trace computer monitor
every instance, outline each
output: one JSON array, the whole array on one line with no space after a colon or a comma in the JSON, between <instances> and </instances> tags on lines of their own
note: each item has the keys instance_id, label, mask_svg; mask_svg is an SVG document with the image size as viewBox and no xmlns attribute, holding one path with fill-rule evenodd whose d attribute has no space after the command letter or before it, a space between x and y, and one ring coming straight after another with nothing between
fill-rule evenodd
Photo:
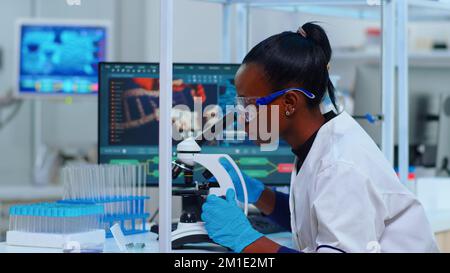
<instances>
[{"instance_id":1,"label":"computer monitor","mask_svg":"<svg viewBox=\"0 0 450 273\"><path fill-rule=\"evenodd\" d=\"M99 163L106 164L134 164L142 162L149 163L148 184L157 186L158 180L158 146L159 124L158 120L159 102L159 65L154 63L101 63L99 75ZM174 64L174 76L173 95L174 105L183 104L192 107L194 99L201 99L204 110L209 105L218 105L225 109L224 105L233 105L237 91L234 86L234 78L239 66L232 64ZM229 154L240 167L242 171L255 178L259 179L268 185L280 186L289 185L294 158L290 148L286 145L281 145L275 152L261 152L259 147L248 141L215 141L206 143L202 148L202 153ZM198 181L202 181L201 170L196 170L194 176ZM182 183L183 179L177 179L174 183ZM174 141L174 153L178 142Z\"/></svg>"},{"instance_id":2,"label":"computer monitor","mask_svg":"<svg viewBox=\"0 0 450 273\"><path fill-rule=\"evenodd\" d=\"M112 52L108 41L112 39L110 23L105 21L82 21L27 19L21 19L16 22L16 55L15 59L16 69L15 89L19 97L39 97L77 95L96 95L98 91L98 62L107 61Z\"/></svg>"}]
</instances>

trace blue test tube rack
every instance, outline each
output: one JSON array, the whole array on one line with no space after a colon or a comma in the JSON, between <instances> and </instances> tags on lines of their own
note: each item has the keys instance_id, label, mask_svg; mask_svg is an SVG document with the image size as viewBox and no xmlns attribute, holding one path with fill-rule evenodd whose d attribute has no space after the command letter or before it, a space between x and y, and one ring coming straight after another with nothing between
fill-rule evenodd
<instances>
[{"instance_id":1,"label":"blue test tube rack","mask_svg":"<svg viewBox=\"0 0 450 273\"><path fill-rule=\"evenodd\" d=\"M121 197L107 197L99 199L88 199L66 200L57 201L58 203L79 205L80 204L88 204L103 205L105 213L101 217L101 223L105 228L106 238L114 237L109 229L116 223L120 225L125 236L146 233L146 223L150 217L150 213L145 211L145 202L151 198L148 196L123 196ZM121 211L123 212L116 212Z\"/></svg>"}]
</instances>

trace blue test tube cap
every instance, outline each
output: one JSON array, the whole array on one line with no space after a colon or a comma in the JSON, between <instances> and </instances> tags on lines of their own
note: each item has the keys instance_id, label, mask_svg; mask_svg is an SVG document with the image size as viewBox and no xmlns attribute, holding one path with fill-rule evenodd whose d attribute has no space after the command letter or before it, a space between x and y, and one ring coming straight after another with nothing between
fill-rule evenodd
<instances>
[{"instance_id":1,"label":"blue test tube cap","mask_svg":"<svg viewBox=\"0 0 450 273\"><path fill-rule=\"evenodd\" d=\"M36 217L40 217L42 212L40 211L42 211L42 207L37 205L35 205L30 207L30 216Z\"/></svg>"},{"instance_id":2,"label":"blue test tube cap","mask_svg":"<svg viewBox=\"0 0 450 273\"><path fill-rule=\"evenodd\" d=\"M28 216L33 216L34 214L34 206L32 205L31 205L27 206L27 207L25 215Z\"/></svg>"},{"instance_id":3,"label":"blue test tube cap","mask_svg":"<svg viewBox=\"0 0 450 273\"><path fill-rule=\"evenodd\" d=\"M9 212L10 216L15 216L17 212L16 213L17 208L15 206L11 206L13 207L10 207Z\"/></svg>"}]
</instances>

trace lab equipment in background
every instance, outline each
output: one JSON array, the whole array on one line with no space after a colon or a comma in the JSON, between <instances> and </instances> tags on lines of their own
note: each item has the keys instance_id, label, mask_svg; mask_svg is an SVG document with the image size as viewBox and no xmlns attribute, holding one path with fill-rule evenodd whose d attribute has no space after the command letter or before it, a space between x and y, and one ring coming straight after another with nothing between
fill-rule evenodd
<instances>
[{"instance_id":1,"label":"lab equipment in background","mask_svg":"<svg viewBox=\"0 0 450 273\"><path fill-rule=\"evenodd\" d=\"M15 98L12 90L8 90L4 95L0 95L0 131L4 128L18 115L23 104L23 101L19 100L20 99Z\"/></svg>"},{"instance_id":2,"label":"lab equipment in background","mask_svg":"<svg viewBox=\"0 0 450 273\"><path fill-rule=\"evenodd\" d=\"M186 139L177 145L177 159L173 163L172 178L176 179L180 174L184 173L184 187L173 191L174 195L182 196L185 205L176 230L172 232L172 247L175 249L180 248L187 244L207 242L212 242L201 219L201 208L205 197L211 194L219 196L226 196L228 190L232 189L236 192L234 184L230 175L221 163L221 160L227 160L238 176L242 189L244 202L242 204L244 212L247 216L248 210L248 197L246 185L242 174L239 168L230 156L225 154L202 154L201 144L205 143L204 134L212 128L229 128L229 121L234 120L234 111L226 115L213 124L196 137ZM202 173L205 180L203 183L195 181L193 176L196 165L202 165L206 170ZM220 130L216 130L215 134L224 133ZM210 182L211 178L215 178L214 182ZM217 126L217 124L223 125L225 126Z\"/></svg>"},{"instance_id":3,"label":"lab equipment in background","mask_svg":"<svg viewBox=\"0 0 450 273\"><path fill-rule=\"evenodd\" d=\"M39 185L45 185L56 180L58 172L62 164L62 159L58 151L50 148L46 146L41 146L38 150L37 156L37 160L35 162L33 176L34 174L34 181L33 179L34 184Z\"/></svg>"},{"instance_id":4,"label":"lab equipment in background","mask_svg":"<svg viewBox=\"0 0 450 273\"><path fill-rule=\"evenodd\" d=\"M323 100L320 106L321 108L321 112L324 114L332 111L338 114L344 111L351 115L354 119L361 120L365 120L371 124L374 124L379 121L383 121L383 116L379 114L373 114L367 113L363 115L354 115L354 101L351 96L348 92L341 91L338 86L338 83L341 77L333 74L330 78L335 88L335 106L332 102L328 92L324 96Z\"/></svg>"},{"instance_id":5,"label":"lab equipment in background","mask_svg":"<svg viewBox=\"0 0 450 273\"><path fill-rule=\"evenodd\" d=\"M375 114L375 115L368 113L364 114L366 115L353 115L353 118L357 120L364 120L371 124L375 124L376 122L383 121L383 116L379 114Z\"/></svg>"},{"instance_id":6,"label":"lab equipment in background","mask_svg":"<svg viewBox=\"0 0 450 273\"><path fill-rule=\"evenodd\" d=\"M112 51L109 40L113 40L110 21L83 21L31 19L21 19L16 22L16 69L15 89L19 97L30 97L80 95L87 95L98 94L98 63L106 60Z\"/></svg>"},{"instance_id":7,"label":"lab equipment in background","mask_svg":"<svg viewBox=\"0 0 450 273\"><path fill-rule=\"evenodd\" d=\"M441 176L450 177L450 94L443 94L440 100L441 104L439 110L439 124L438 141L438 145L439 149L437 150L436 171L437 176Z\"/></svg>"},{"instance_id":8,"label":"lab equipment in background","mask_svg":"<svg viewBox=\"0 0 450 273\"><path fill-rule=\"evenodd\" d=\"M118 223L125 235L130 235L148 232L146 225L147 221L150 216L148 212L148 200L150 199L146 191L146 178L149 170L145 164L137 164L135 165L82 165L65 167L62 171L62 176L64 183L64 195L63 200L59 203L76 205L83 204L94 204L104 206L104 214L102 217L102 225L106 232L106 237L112 237L110 229L114 224Z\"/></svg>"},{"instance_id":9,"label":"lab equipment in background","mask_svg":"<svg viewBox=\"0 0 450 273\"><path fill-rule=\"evenodd\" d=\"M354 111L354 101L352 97L349 92L344 90L340 88L339 83L342 77L338 75L330 75L330 79L335 89L334 91L335 97L335 106L332 102L328 92L325 93L320 107L323 114L333 111L336 113L340 113L345 111L351 115L353 115Z\"/></svg>"},{"instance_id":10,"label":"lab equipment in background","mask_svg":"<svg viewBox=\"0 0 450 273\"><path fill-rule=\"evenodd\" d=\"M100 63L99 94L99 152L99 164L106 164L145 162L149 165L148 186L158 186L158 133L159 123L157 114L159 110L159 65L155 63ZM236 90L234 83L234 77L240 65L234 64L192 64L175 63L174 68L174 105L187 105L191 111L184 112L183 117L194 117L194 100L201 99L203 110L212 105L219 105L225 115L227 105L235 106ZM226 154L230 155L243 172L261 181L267 186L282 186L289 185L294 159L291 149L286 143L282 142L276 153L260 151L259 147L250 141L216 140L202 144L202 152L209 154ZM182 177L173 181L174 185L184 185ZM201 172L194 172L194 179L202 179ZM192 133L192 128L184 128L183 132ZM210 120L209 116L202 119L204 124ZM230 130L224 133L236 134L236 130ZM179 142L173 140L173 151Z\"/></svg>"},{"instance_id":11,"label":"lab equipment in background","mask_svg":"<svg viewBox=\"0 0 450 273\"><path fill-rule=\"evenodd\" d=\"M424 66L415 65L410 67L410 97L409 106L410 116L409 123L410 159L409 165L419 168L432 168L435 172L437 166L438 150L444 153L449 153L447 144L438 139L438 132L440 132L440 109L443 109L442 103L444 103L441 96L446 96L450 95L448 88L450 85L450 69L445 67L424 65ZM376 113L380 112L381 106L381 96L380 67L375 64L358 66L355 87L355 114L362 116L368 113ZM381 123L372 124L363 121L359 123L379 146L381 143ZM395 130L395 145L398 146L397 130ZM397 162L398 149L395 147L395 162ZM442 165L442 159L438 159L439 160ZM397 119L395 126L397 129Z\"/></svg>"},{"instance_id":12,"label":"lab equipment in background","mask_svg":"<svg viewBox=\"0 0 450 273\"><path fill-rule=\"evenodd\" d=\"M136 243L130 242L126 239L124 234L123 233L119 224L115 224L110 228L113 238L114 236L115 241L121 252L138 252L142 251L145 247L145 243Z\"/></svg>"},{"instance_id":13,"label":"lab equipment in background","mask_svg":"<svg viewBox=\"0 0 450 273\"><path fill-rule=\"evenodd\" d=\"M110 21L85 20L45 19L28 18L16 20L13 90L16 96L22 99L27 98L38 98L47 99L64 98L70 97L70 104L73 96L84 97L94 97L98 92L98 63L111 58L113 35ZM94 133L95 122L84 123L86 134L80 135L76 129L79 122L97 113L94 107L89 107L89 101L85 101L81 107L68 107L68 104L60 103L63 109L56 109L57 104L44 104L47 102L37 102L33 104L33 116L35 117L32 135L34 136L33 145L34 166L32 175L33 183L39 185L49 184L52 179L53 170L58 168L57 159L51 150L64 149L69 146L76 147L96 144L96 139L90 139L89 129Z\"/></svg>"},{"instance_id":14,"label":"lab equipment in background","mask_svg":"<svg viewBox=\"0 0 450 273\"><path fill-rule=\"evenodd\" d=\"M378 27L371 27L366 29L366 36L365 51L368 52L380 52L381 48L382 41L381 34L381 29Z\"/></svg>"},{"instance_id":15,"label":"lab equipment in background","mask_svg":"<svg viewBox=\"0 0 450 273\"><path fill-rule=\"evenodd\" d=\"M380 114L376 114L366 113L363 115L354 115L354 100L348 91L346 92L339 89L338 84L340 80L340 76L335 75L331 75L330 78L335 88L335 93L336 107L333 107L331 100L329 96L328 91L325 95L323 101L321 105L321 110L323 114L324 114L330 111L335 111L335 113L340 113L344 111L351 115L354 119L359 120L364 120L371 124L375 124L376 122L383 121L383 116Z\"/></svg>"},{"instance_id":16,"label":"lab equipment in background","mask_svg":"<svg viewBox=\"0 0 450 273\"><path fill-rule=\"evenodd\" d=\"M420 52L432 52L430 53L437 52L447 52L449 48L449 40L440 38L422 37L417 37L413 42L414 50Z\"/></svg>"},{"instance_id":17,"label":"lab equipment in background","mask_svg":"<svg viewBox=\"0 0 450 273\"><path fill-rule=\"evenodd\" d=\"M104 212L103 206L97 205L71 205L55 203L40 203L28 205L18 205L10 208L10 226L7 235L7 244L14 246L46 247L51 248L64 248L66 244L76 243L79 249L103 249L103 245L105 240L105 232L101 227L101 216Z\"/></svg>"},{"instance_id":18,"label":"lab equipment in background","mask_svg":"<svg viewBox=\"0 0 450 273\"><path fill-rule=\"evenodd\" d=\"M111 232L113 237L121 252L126 252L127 250L127 245L129 244L125 238L125 236L122 231L119 224L114 224L110 229Z\"/></svg>"},{"instance_id":19,"label":"lab equipment in background","mask_svg":"<svg viewBox=\"0 0 450 273\"><path fill-rule=\"evenodd\" d=\"M437 40L433 42L433 50L442 51L447 51L448 49L448 44L446 40Z\"/></svg>"}]
</instances>

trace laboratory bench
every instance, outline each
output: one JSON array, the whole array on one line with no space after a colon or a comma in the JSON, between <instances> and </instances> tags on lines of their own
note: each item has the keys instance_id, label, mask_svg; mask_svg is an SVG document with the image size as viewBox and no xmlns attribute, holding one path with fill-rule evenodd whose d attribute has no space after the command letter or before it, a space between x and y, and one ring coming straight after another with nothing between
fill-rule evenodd
<instances>
[{"instance_id":1,"label":"laboratory bench","mask_svg":"<svg viewBox=\"0 0 450 273\"><path fill-rule=\"evenodd\" d=\"M450 253L450 197L450 178L442 178L430 177L417 179L412 189L424 207L428 219L430 223L441 251L446 253ZM3 204L3 211L4 225L3 230L7 229L7 221L6 209L8 204L45 200L58 200L62 195L62 187L54 186L39 187L27 186L0 187L0 209ZM125 237L131 242L136 243L145 243L146 247L140 252L149 253L158 252L158 245L157 236L153 233L147 233L145 234L130 236ZM61 249L31 248L7 246L4 242L0 244L0 253L6 253L17 252L22 253L61 252ZM225 249L214 245L211 245L181 250L176 250L176 252L222 252L226 251ZM291 233L279 233L268 236L283 245L288 247L292 245L291 237ZM121 252L113 239L107 239L104 246L104 252L109 253ZM5 239L0 238L0 242Z\"/></svg>"},{"instance_id":2,"label":"laboratory bench","mask_svg":"<svg viewBox=\"0 0 450 273\"><path fill-rule=\"evenodd\" d=\"M127 253L158 253L159 245L157 238L157 234L148 232L150 233L127 236L126 238L128 242L137 244L140 243L145 243L145 248L138 250L131 250ZM0 253L62 253L62 249L26 247L9 246L4 242L0 244ZM221 253L228 252L228 250L222 247L212 244L200 244L196 246L193 245L188 248L173 251L176 253ZM280 233L269 235L268 237L280 244L292 248L291 233L286 232L284 233ZM108 238L105 242L103 250L103 253L125 253L121 251L113 238Z\"/></svg>"},{"instance_id":3,"label":"laboratory bench","mask_svg":"<svg viewBox=\"0 0 450 273\"><path fill-rule=\"evenodd\" d=\"M450 210L445 211L428 211L427 215L441 251L446 253L450 253ZM148 232L150 233L134 235L126 237L128 242L137 244L140 243L145 243L145 248L138 250L131 250L130 253L157 253L159 245L157 239L157 234ZM26 247L8 246L4 241L0 245L0 253L61 253L62 249L42 248ZM177 253L220 253L227 252L227 250L219 246L212 244L200 244L197 246L193 245L186 249L174 250ZM282 232L284 233L279 233L268 235L269 238L286 247L292 247L292 235L288 232ZM103 252L106 253L121 253L120 249L113 238L108 238L105 242Z\"/></svg>"}]
</instances>

